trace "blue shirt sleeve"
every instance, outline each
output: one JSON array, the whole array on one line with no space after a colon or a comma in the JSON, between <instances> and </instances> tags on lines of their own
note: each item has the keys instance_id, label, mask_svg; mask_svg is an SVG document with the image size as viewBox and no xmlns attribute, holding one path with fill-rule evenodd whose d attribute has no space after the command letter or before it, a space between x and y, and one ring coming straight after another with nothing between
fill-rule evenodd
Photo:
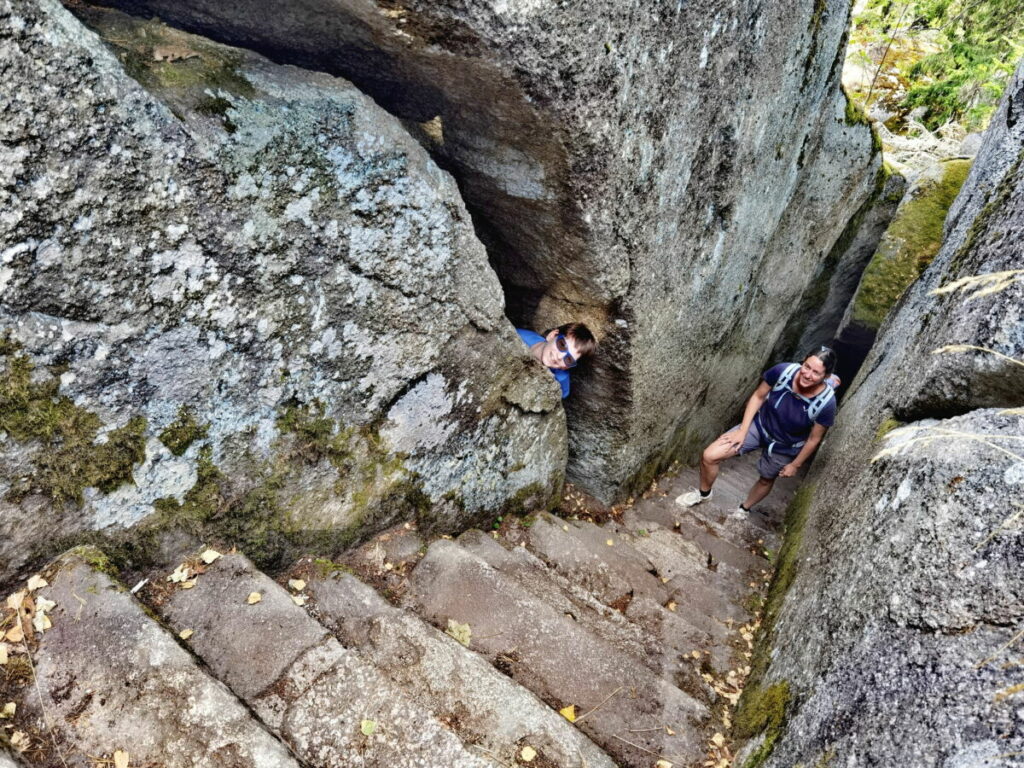
<instances>
[{"instance_id":1,"label":"blue shirt sleeve","mask_svg":"<svg viewBox=\"0 0 1024 768\"><path fill-rule=\"evenodd\" d=\"M817 416L815 423L827 428L832 426L835 420L837 409L836 400L834 396L829 403L825 406Z\"/></svg>"},{"instance_id":2,"label":"blue shirt sleeve","mask_svg":"<svg viewBox=\"0 0 1024 768\"><path fill-rule=\"evenodd\" d=\"M570 389L570 376L567 370L549 368L561 387L562 398L564 399L569 395Z\"/></svg>"},{"instance_id":3,"label":"blue shirt sleeve","mask_svg":"<svg viewBox=\"0 0 1024 768\"><path fill-rule=\"evenodd\" d=\"M781 363L770 368L763 373L763 380L773 387L790 363Z\"/></svg>"}]
</instances>

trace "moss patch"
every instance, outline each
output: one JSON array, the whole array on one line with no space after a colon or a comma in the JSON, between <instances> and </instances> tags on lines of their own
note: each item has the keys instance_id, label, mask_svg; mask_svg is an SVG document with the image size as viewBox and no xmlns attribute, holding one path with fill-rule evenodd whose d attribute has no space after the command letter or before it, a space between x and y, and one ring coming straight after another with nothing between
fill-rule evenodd
<instances>
[{"instance_id":1,"label":"moss patch","mask_svg":"<svg viewBox=\"0 0 1024 768\"><path fill-rule=\"evenodd\" d=\"M891 417L887 417L880 423L875 433L875 442L880 442L892 431L904 425L904 422L899 421Z\"/></svg>"},{"instance_id":2,"label":"moss patch","mask_svg":"<svg viewBox=\"0 0 1024 768\"><path fill-rule=\"evenodd\" d=\"M932 261L941 246L945 217L969 172L970 160L952 160L944 163L941 177L936 183L919 190L914 198L904 203L886 232L879 247L865 271L854 300L853 321L860 325L875 331L879 328L891 307Z\"/></svg>"},{"instance_id":3,"label":"moss patch","mask_svg":"<svg viewBox=\"0 0 1024 768\"><path fill-rule=\"evenodd\" d=\"M142 416L133 417L125 426L100 436L101 421L98 416L75 405L69 397L59 395L59 378L49 375L39 376L28 357L16 351L8 340L0 374L0 429L18 442L37 442L41 445L33 457L34 471L32 475L16 482L9 493L14 500L35 491L44 494L58 504L73 502L81 505L84 488L95 487L107 493L132 480L133 468L144 460L146 421Z\"/></svg>"},{"instance_id":4,"label":"moss patch","mask_svg":"<svg viewBox=\"0 0 1024 768\"><path fill-rule=\"evenodd\" d=\"M755 768L763 764L771 753L782 731L786 718L786 713L791 697L788 683L784 681L765 688L758 688L748 695L745 690L741 705L737 710L734 725L734 733L737 737L747 739L763 734L763 740L759 747L750 755L744 764L744 768Z\"/></svg>"},{"instance_id":5,"label":"moss patch","mask_svg":"<svg viewBox=\"0 0 1024 768\"><path fill-rule=\"evenodd\" d=\"M176 420L169 425L159 435L160 440L176 457L184 454L194 441L205 438L208 432L209 424L198 424L189 408L182 406L179 410Z\"/></svg>"},{"instance_id":6,"label":"moss patch","mask_svg":"<svg viewBox=\"0 0 1024 768\"><path fill-rule=\"evenodd\" d=\"M751 672L738 704L732 733L738 739L749 739L763 733L765 739L746 762L743 768L756 768L768 758L784 727L786 710L791 697L788 682L780 681L768 686L764 684L774 642L775 626L783 601L797 574L807 518L814 492L814 485L805 484L797 491L786 512L784 541L778 555L775 572L766 597L761 627L751 661Z\"/></svg>"},{"instance_id":7,"label":"moss patch","mask_svg":"<svg viewBox=\"0 0 1024 768\"><path fill-rule=\"evenodd\" d=\"M849 97L845 88L841 86L844 99L845 99L845 112L844 121L848 126L861 125L866 125L870 126L870 122L863 108L857 103Z\"/></svg>"}]
</instances>

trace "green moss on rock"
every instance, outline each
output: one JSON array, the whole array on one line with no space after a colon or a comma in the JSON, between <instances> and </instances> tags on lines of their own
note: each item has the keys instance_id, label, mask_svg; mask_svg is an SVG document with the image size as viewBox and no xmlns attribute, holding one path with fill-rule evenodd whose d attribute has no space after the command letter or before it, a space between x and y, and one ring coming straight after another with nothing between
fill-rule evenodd
<instances>
[{"instance_id":1,"label":"green moss on rock","mask_svg":"<svg viewBox=\"0 0 1024 768\"><path fill-rule=\"evenodd\" d=\"M209 424L199 424L189 408L182 406L179 410L176 420L169 425L159 435L160 441L176 456L182 456L194 442L207 436Z\"/></svg>"},{"instance_id":2,"label":"green moss on rock","mask_svg":"<svg viewBox=\"0 0 1024 768\"><path fill-rule=\"evenodd\" d=\"M904 423L891 417L887 417L881 421L875 433L875 441L878 442L882 441L890 432L904 425Z\"/></svg>"},{"instance_id":3,"label":"green moss on rock","mask_svg":"<svg viewBox=\"0 0 1024 768\"><path fill-rule=\"evenodd\" d=\"M770 755L783 730L786 719L786 713L791 697L788 682L783 681L764 688L745 689L741 704L736 713L734 724L734 733L737 737L747 739L763 734L763 740L756 750L746 760L743 768L756 768L764 763Z\"/></svg>"},{"instance_id":4,"label":"green moss on rock","mask_svg":"<svg viewBox=\"0 0 1024 768\"><path fill-rule=\"evenodd\" d=\"M933 184L919 189L913 198L902 205L865 271L854 300L853 321L860 325L875 331L879 328L891 307L932 261L941 246L945 218L965 179L970 167L970 160L952 160L944 163L941 178Z\"/></svg>"},{"instance_id":5,"label":"green moss on rock","mask_svg":"<svg viewBox=\"0 0 1024 768\"><path fill-rule=\"evenodd\" d=\"M132 480L134 467L144 461L146 421L142 416L133 417L125 426L100 435L102 422L96 414L76 406L70 398L59 394L59 379L52 376L38 376L32 363L27 356L14 351L8 342L0 374L0 429L18 442L37 442L40 446L33 456L34 471L31 476L16 483L10 492L14 499L35 491L47 495L57 504L82 503L84 488L95 487L107 494Z\"/></svg>"}]
</instances>

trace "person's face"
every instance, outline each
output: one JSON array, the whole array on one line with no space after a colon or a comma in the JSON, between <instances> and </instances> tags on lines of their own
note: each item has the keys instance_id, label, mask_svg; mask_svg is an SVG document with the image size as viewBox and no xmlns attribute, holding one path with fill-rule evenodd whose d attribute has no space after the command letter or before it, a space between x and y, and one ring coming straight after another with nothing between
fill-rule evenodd
<instances>
[{"instance_id":1,"label":"person's face","mask_svg":"<svg viewBox=\"0 0 1024 768\"><path fill-rule=\"evenodd\" d=\"M826 370L824 365L818 357L811 355L802 364L800 370L797 375L797 383L801 389L809 389L817 386L826 378Z\"/></svg>"},{"instance_id":2,"label":"person's face","mask_svg":"<svg viewBox=\"0 0 1024 768\"><path fill-rule=\"evenodd\" d=\"M547 335L545 345L542 351L542 362L546 367L558 369L567 369L573 367L579 358L579 350L573 338L560 335L557 330L553 330ZM571 358L566 357L566 352Z\"/></svg>"}]
</instances>

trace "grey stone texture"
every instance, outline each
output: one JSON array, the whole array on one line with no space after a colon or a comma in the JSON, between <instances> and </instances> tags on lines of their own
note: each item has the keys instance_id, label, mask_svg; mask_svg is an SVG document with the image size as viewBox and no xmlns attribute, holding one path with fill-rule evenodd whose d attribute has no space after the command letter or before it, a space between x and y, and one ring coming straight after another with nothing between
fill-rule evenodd
<instances>
[{"instance_id":1,"label":"grey stone texture","mask_svg":"<svg viewBox=\"0 0 1024 768\"><path fill-rule=\"evenodd\" d=\"M535 749L541 763L556 768L578 768L582 763L593 768L615 768L611 759L564 718L493 667L480 656L408 612L391 605L352 574L336 574L311 579L306 588L312 612L326 626L333 630L343 644L355 650L452 726L466 743L478 745L504 764L515 763L525 746Z\"/></svg>"},{"instance_id":2,"label":"grey stone texture","mask_svg":"<svg viewBox=\"0 0 1024 768\"><path fill-rule=\"evenodd\" d=\"M495 765L486 755L471 750L422 703L416 700L353 649L343 647L333 635L293 600L293 594L256 569L242 554L228 554L205 566L198 560L190 561L198 573L193 588L164 587L166 571L152 575L156 588L145 594L174 631L193 630L186 643L274 733L291 746L301 761L316 767L394 766L398 768L430 768L441 765L457 768L482 768Z\"/></svg>"},{"instance_id":3,"label":"grey stone texture","mask_svg":"<svg viewBox=\"0 0 1024 768\"><path fill-rule=\"evenodd\" d=\"M200 516L222 518L241 507L243 528L259 516L272 535L248 531L268 547L263 559L282 556L271 540L346 541L381 528L401 513L419 513L426 528L455 529L504 505L545 505L561 486L568 446L556 384L527 355L503 313L503 295L453 182L393 118L344 80L274 64L258 56L117 14L75 6L111 40L110 50L54 0L1 0L0 5L0 115L0 339L0 374L6 398L17 365L29 364L31 385L41 392L48 384L78 421L97 420L73 458L59 437L38 422L0 436L0 579L8 577L56 534L123 530L180 501ZM136 417L146 419L124 475L90 488L90 453ZM185 407L206 433L174 455L160 438ZM217 503L198 501L213 466L219 470ZM32 401L45 416L50 391Z\"/></svg>"},{"instance_id":4,"label":"grey stone texture","mask_svg":"<svg viewBox=\"0 0 1024 768\"><path fill-rule=\"evenodd\" d=\"M576 372L569 402L570 478L604 500L624 497L677 455L692 455L733 413L846 223L871 193L880 162L865 123L849 117L839 81L850 3L832 0L649 3L613 0L572 5L519 0L512 2L320 0L283 4L257 0L108 0L135 13L151 14L222 40L260 50L271 58L342 74L410 124L444 167L452 169L505 288L513 321L539 330L575 319L591 324L603 341L596 360Z\"/></svg>"},{"instance_id":5,"label":"grey stone texture","mask_svg":"<svg viewBox=\"0 0 1024 768\"><path fill-rule=\"evenodd\" d=\"M5 748L0 747L0 768L18 768L21 764L15 761L15 758L7 753Z\"/></svg>"},{"instance_id":6,"label":"grey stone texture","mask_svg":"<svg viewBox=\"0 0 1024 768\"><path fill-rule=\"evenodd\" d=\"M115 749L128 752L133 765L161 765L170 768L192 768L199 765L243 765L258 768L299 768L288 749L268 732L224 685L209 676L169 632L156 623L122 585L102 572L102 556L95 549L83 548L67 553L42 571L49 584L31 595L38 611L44 599L56 604L45 612L52 626L31 636L34 682L26 680L17 703L16 728L29 735L32 766L90 768L98 756L110 760Z\"/></svg>"},{"instance_id":7,"label":"grey stone texture","mask_svg":"<svg viewBox=\"0 0 1024 768\"><path fill-rule=\"evenodd\" d=\"M802 533L796 575L774 630L765 685L787 681L792 698L768 766L812 765L829 753L835 765L1007 766L1024 765L1024 709L1021 697L1020 633L1024 619L1024 534L1019 507L1024 479L1024 284L1019 244L1024 218L1024 68L1021 64L991 124L971 172L945 223L946 239L936 259L891 312L808 479L816 488ZM934 293L978 274L998 276L957 291Z\"/></svg>"}]
</instances>

